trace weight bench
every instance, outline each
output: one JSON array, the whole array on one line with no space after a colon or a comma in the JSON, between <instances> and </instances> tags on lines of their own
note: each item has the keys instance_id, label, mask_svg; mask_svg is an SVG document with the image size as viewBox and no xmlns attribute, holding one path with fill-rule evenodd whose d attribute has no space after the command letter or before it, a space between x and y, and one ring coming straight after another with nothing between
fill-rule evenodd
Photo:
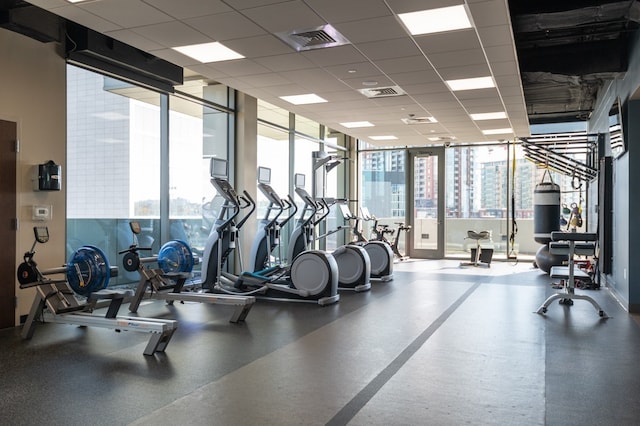
<instances>
[{"instance_id":1,"label":"weight bench","mask_svg":"<svg viewBox=\"0 0 640 426\"><path fill-rule=\"evenodd\" d=\"M551 241L549 244L549 250L551 254L568 255L568 266L555 266L551 267L550 274L552 278L562 279L564 284L564 291L556 293L547 298L544 303L540 306L536 312L540 314L546 313L549 305L555 300L559 299L559 303L569 306L573 305L573 300L578 299L590 302L602 318L608 318L607 314L594 299L587 295L577 294L575 292L577 278L589 278L588 274L581 270L575 268L574 255L584 255L589 256L595 253L595 242L597 239L597 234L593 233L585 233L553 231L551 234Z\"/></svg>"},{"instance_id":2,"label":"weight bench","mask_svg":"<svg viewBox=\"0 0 640 426\"><path fill-rule=\"evenodd\" d=\"M488 249L482 250L480 243L481 240L489 240L492 234L488 231L474 232L476 231L468 230L466 239L471 239L476 241L476 247L471 249L471 257L472 257L470 262L462 262L459 266L483 266L490 267L491 260L493 253L493 249ZM490 255L488 256L482 254L483 250Z\"/></svg>"}]
</instances>

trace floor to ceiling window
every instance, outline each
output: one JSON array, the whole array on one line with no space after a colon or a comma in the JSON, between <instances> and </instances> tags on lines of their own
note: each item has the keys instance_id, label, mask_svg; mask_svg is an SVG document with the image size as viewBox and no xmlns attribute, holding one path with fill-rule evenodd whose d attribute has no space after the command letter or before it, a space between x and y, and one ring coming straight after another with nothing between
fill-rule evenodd
<instances>
[{"instance_id":1,"label":"floor to ceiling window","mask_svg":"<svg viewBox=\"0 0 640 426\"><path fill-rule=\"evenodd\" d=\"M207 89L203 83L198 84L200 95L187 93L204 101L199 102L156 92L68 64L67 69L67 248L69 253L82 245L91 244L103 250L113 266L120 266L121 258L118 253L134 242L128 222L135 220L141 223L142 233L137 236L140 247L151 247L156 254L162 243L173 238L183 239L196 250L203 246L214 214L207 206L214 193L209 182L209 159L213 156L227 157L229 142L229 114L204 105L208 89L216 102L226 97L226 88ZM137 273L126 272L121 267L121 273L110 283L119 284L138 281ZM168 117L168 135L162 127L163 117ZM169 206L165 214L162 204ZM164 185L162 176L168 176ZM184 86L185 91L195 90Z\"/></svg>"},{"instance_id":2,"label":"floor to ceiling window","mask_svg":"<svg viewBox=\"0 0 640 426\"><path fill-rule=\"evenodd\" d=\"M588 184L567 172L563 173L528 160L520 144L471 145L453 146L445 149L445 257L467 257L477 242L467 238L467 231L490 231L490 241L483 241L482 245L493 249L495 258L532 258L540 246L533 238L534 220L533 216L534 194L537 185L544 179L558 184L562 197L561 229L569 229L572 215L579 211L583 231L587 220L584 210ZM371 216L375 216L380 224L394 228L396 223L405 221L409 214L418 215L427 214L429 197L425 195L421 211L405 211L407 177L405 171L405 149L377 149L362 143L359 155L359 206L367 208ZM362 226L367 236L374 237L371 227L372 222L363 221ZM428 171L430 167L426 165L415 170L425 175L415 176L429 180ZM580 162L586 162L584 154L572 155ZM400 248L404 242L402 238L399 242Z\"/></svg>"},{"instance_id":3,"label":"floor to ceiling window","mask_svg":"<svg viewBox=\"0 0 640 426\"><path fill-rule=\"evenodd\" d=\"M376 223L380 226L387 226L392 229L396 227L396 222L406 222L406 151L401 149L381 149L383 150L362 151L359 155L359 171L360 179L359 186L358 207L359 211L352 212L362 218L361 227L365 236L369 239L375 239L374 231ZM405 249L405 240L400 238L398 246L402 253Z\"/></svg>"}]
</instances>

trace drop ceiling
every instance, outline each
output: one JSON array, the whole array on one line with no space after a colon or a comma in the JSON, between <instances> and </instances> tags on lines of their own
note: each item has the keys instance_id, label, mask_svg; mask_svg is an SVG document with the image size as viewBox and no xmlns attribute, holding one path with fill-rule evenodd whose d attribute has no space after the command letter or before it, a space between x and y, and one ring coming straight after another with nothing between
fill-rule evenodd
<instances>
[{"instance_id":1,"label":"drop ceiling","mask_svg":"<svg viewBox=\"0 0 640 426\"><path fill-rule=\"evenodd\" d=\"M32 4L199 74L212 81L218 82L357 138L379 145L420 146L451 140L467 143L494 141L529 136L529 122L508 5L505 0L468 0L464 2L470 14L473 25L471 29L415 36L410 35L397 15L423 9L459 5L460 0L235 0L97 0L73 4L63 0L30 0ZM326 24L332 25L349 43L340 46L297 51L275 34L318 28ZM172 49L173 47L217 41L246 57L241 59L203 64ZM491 76L497 87L454 92L450 91L444 80ZM280 96L314 93L328 101L321 104L293 105L283 101ZM505 111L508 118L477 121L471 119L470 114L491 113ZM362 90L386 92L385 88L401 88L400 96L366 97ZM347 129L340 122L370 121L373 127ZM483 130L506 129L503 134L484 135ZM396 136L395 140L373 141L372 136Z\"/></svg>"}]
</instances>

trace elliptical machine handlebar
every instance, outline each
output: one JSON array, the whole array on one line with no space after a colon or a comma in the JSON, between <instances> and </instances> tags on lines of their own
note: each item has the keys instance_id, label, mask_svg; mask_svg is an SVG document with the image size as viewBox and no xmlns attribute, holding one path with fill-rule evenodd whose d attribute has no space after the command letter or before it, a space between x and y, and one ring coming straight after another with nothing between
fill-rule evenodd
<instances>
[{"instance_id":1,"label":"elliptical machine handlebar","mask_svg":"<svg viewBox=\"0 0 640 426\"><path fill-rule=\"evenodd\" d=\"M252 215L256 208L256 204L250 195L246 190L243 190L243 195L238 197L238 201L237 205L240 209L235 216L241 212L239 211L246 208L250 208L249 212L244 215L243 217L236 225L237 229L241 228L251 215ZM241 200L244 204L239 204Z\"/></svg>"},{"instance_id":2,"label":"elliptical machine handlebar","mask_svg":"<svg viewBox=\"0 0 640 426\"><path fill-rule=\"evenodd\" d=\"M318 201L320 215L316 218L318 219L314 220L313 224L316 225L323 221L330 213L330 207L326 199L323 198L319 200Z\"/></svg>"},{"instance_id":3,"label":"elliptical machine handlebar","mask_svg":"<svg viewBox=\"0 0 640 426\"><path fill-rule=\"evenodd\" d=\"M283 211L286 210L292 210L292 211L283 221L278 224L281 228L287 224L292 218L294 218L297 213L298 209L296 204L294 200L291 196L292 195L287 194L287 199L283 199L282 201L284 205Z\"/></svg>"}]
</instances>

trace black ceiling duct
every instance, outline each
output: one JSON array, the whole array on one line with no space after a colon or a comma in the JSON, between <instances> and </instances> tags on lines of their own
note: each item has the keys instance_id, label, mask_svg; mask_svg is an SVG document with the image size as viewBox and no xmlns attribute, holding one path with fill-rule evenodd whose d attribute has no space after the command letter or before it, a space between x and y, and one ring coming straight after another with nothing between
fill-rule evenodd
<instances>
[{"instance_id":1,"label":"black ceiling duct","mask_svg":"<svg viewBox=\"0 0 640 426\"><path fill-rule=\"evenodd\" d=\"M0 27L19 33L44 43L53 42L59 42L61 38L61 24L63 20L58 16L52 13L37 7L21 1L4 1L0 3Z\"/></svg>"},{"instance_id":2,"label":"black ceiling duct","mask_svg":"<svg viewBox=\"0 0 640 426\"><path fill-rule=\"evenodd\" d=\"M174 92L174 85L183 85L183 68L109 37L72 22L68 22L66 28L66 40L65 51L69 61L82 65L153 88L167 92Z\"/></svg>"}]
</instances>

